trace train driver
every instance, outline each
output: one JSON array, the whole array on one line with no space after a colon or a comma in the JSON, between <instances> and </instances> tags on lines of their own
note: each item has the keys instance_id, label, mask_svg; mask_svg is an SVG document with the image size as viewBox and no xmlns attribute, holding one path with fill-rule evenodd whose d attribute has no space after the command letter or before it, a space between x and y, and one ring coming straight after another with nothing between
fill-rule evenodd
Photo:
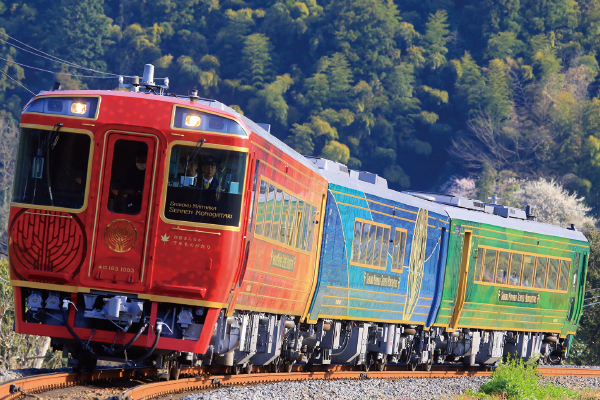
<instances>
[{"instance_id":1,"label":"train driver","mask_svg":"<svg viewBox=\"0 0 600 400\"><path fill-rule=\"evenodd\" d=\"M217 170L217 160L210 156L208 156L202 159L202 181L198 182L200 187L203 189L217 190L219 186L219 179L215 177Z\"/></svg>"}]
</instances>

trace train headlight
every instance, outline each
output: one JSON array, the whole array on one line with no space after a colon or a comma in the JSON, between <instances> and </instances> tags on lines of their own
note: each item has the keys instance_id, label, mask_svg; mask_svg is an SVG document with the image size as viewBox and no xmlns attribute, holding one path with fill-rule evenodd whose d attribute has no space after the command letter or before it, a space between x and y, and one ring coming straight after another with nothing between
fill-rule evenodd
<instances>
[{"instance_id":1,"label":"train headlight","mask_svg":"<svg viewBox=\"0 0 600 400\"><path fill-rule=\"evenodd\" d=\"M86 114L87 110L87 104L79 102L75 102L71 104L71 113L81 115Z\"/></svg>"},{"instance_id":2,"label":"train headlight","mask_svg":"<svg viewBox=\"0 0 600 400\"><path fill-rule=\"evenodd\" d=\"M197 115L187 115L185 118L185 125L189 127L199 127L201 122L201 117Z\"/></svg>"}]
</instances>

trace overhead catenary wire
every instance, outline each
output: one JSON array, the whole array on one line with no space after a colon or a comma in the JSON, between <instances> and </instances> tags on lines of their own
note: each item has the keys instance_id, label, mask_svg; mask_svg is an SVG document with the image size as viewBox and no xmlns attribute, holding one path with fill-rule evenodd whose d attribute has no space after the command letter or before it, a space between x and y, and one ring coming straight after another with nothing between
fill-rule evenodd
<instances>
[{"instance_id":1,"label":"overhead catenary wire","mask_svg":"<svg viewBox=\"0 0 600 400\"><path fill-rule=\"evenodd\" d=\"M122 76L126 77L133 78L133 76L128 76L95 70L95 69L84 67L80 65L64 60L60 58L44 52L36 48L18 40L12 37L4 32L0 32L2 34L14 41L38 52L44 55L37 54L34 52L24 49L13 44L5 40L1 39L0 40L8 45L23 51L25 51L36 56L55 62L65 64L75 68L89 71L102 74L111 75L115 77Z\"/></svg>"},{"instance_id":2,"label":"overhead catenary wire","mask_svg":"<svg viewBox=\"0 0 600 400\"><path fill-rule=\"evenodd\" d=\"M18 65L28 68L44 72L51 73L55 75L63 75L70 76L87 78L110 79L115 79L115 77L113 76L106 76L84 75L74 74L59 72L57 72L31 66L2 58L0 56L0 60L1 60Z\"/></svg>"},{"instance_id":3,"label":"overhead catenary wire","mask_svg":"<svg viewBox=\"0 0 600 400\"><path fill-rule=\"evenodd\" d=\"M13 128L8 125L1 123L0 122L0 126L2 126L14 132L19 133L21 133L18 130Z\"/></svg>"},{"instance_id":4,"label":"overhead catenary wire","mask_svg":"<svg viewBox=\"0 0 600 400\"><path fill-rule=\"evenodd\" d=\"M33 95L35 95L35 93L30 90L26 87L20 82L16 80L9 75L7 73L0 69L0 73L1 72L10 79L14 82L21 86L22 87Z\"/></svg>"}]
</instances>

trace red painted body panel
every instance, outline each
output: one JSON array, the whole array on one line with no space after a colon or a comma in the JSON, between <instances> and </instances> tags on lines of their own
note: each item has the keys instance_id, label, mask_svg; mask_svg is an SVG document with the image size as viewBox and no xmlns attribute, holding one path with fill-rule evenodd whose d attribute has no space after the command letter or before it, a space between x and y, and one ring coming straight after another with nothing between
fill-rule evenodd
<instances>
[{"instance_id":1,"label":"red painted body panel","mask_svg":"<svg viewBox=\"0 0 600 400\"><path fill-rule=\"evenodd\" d=\"M208 347L213 328L222 308L254 309L300 315L304 312L310 299L317 261L317 232L310 252L295 251L299 266L292 272L284 271L277 276L269 262L272 250L291 251L259 238L246 237L255 161L259 160L259 174L287 188L320 209L326 186L324 179L256 134L245 137L207 132L175 130L170 129L173 106L179 104L204 110L214 114L229 115L217 109L170 97L124 92L92 91L47 92L42 96L97 96L101 98L97 120L68 118L63 116L26 113L22 114L21 125L52 128L56 123L63 123L63 130L79 132L88 131L93 135L93 151L86 207L78 213L41 207L11 207L9 227L9 249L12 281L15 286L16 332L42 334L60 338L71 338L65 326L27 323L23 320L22 289L31 288L71 292L73 301L77 302L76 292L86 293L92 290L102 290L114 293L132 293L152 302L154 325L157 303L171 303L207 306L207 315L199 341L161 338L158 348L204 353ZM168 166L167 151L171 142L184 140L194 145L201 136L209 143L250 149L240 228L232 230L179 225L164 220L161 216L164 178ZM137 215L114 214L107 210L107 205L114 143L119 139L128 139L147 143L149 151L146 171L142 211ZM137 239L131 250L123 252L112 251L105 239L106 228L117 219L125 219L136 228ZM97 330L91 340L113 344L116 332ZM136 344L149 347L154 339L152 332L139 338ZM86 341L92 330L74 327L76 333ZM244 258L247 241L250 247L246 265ZM128 341L134 333L126 333L123 340ZM74 322L75 312L71 307L70 319ZM243 285L238 285L244 266ZM246 129L244 121L237 121Z\"/></svg>"}]
</instances>

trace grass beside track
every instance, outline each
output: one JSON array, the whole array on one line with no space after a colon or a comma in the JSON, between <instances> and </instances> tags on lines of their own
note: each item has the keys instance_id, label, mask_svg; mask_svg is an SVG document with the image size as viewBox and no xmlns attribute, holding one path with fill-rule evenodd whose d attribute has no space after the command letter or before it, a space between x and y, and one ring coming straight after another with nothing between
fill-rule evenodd
<instances>
[{"instance_id":1,"label":"grass beside track","mask_svg":"<svg viewBox=\"0 0 600 400\"><path fill-rule=\"evenodd\" d=\"M540 381L541 375L538 370L538 361L533 359L526 362L520 359L509 358L499 364L488 381L480 387L479 391L467 390L464 395L458 396L459 400L491 399L514 400L541 400L554 399L558 400L575 399L600 399L600 391L591 389L577 390L573 390L560 386L549 383L544 384Z\"/></svg>"}]
</instances>

